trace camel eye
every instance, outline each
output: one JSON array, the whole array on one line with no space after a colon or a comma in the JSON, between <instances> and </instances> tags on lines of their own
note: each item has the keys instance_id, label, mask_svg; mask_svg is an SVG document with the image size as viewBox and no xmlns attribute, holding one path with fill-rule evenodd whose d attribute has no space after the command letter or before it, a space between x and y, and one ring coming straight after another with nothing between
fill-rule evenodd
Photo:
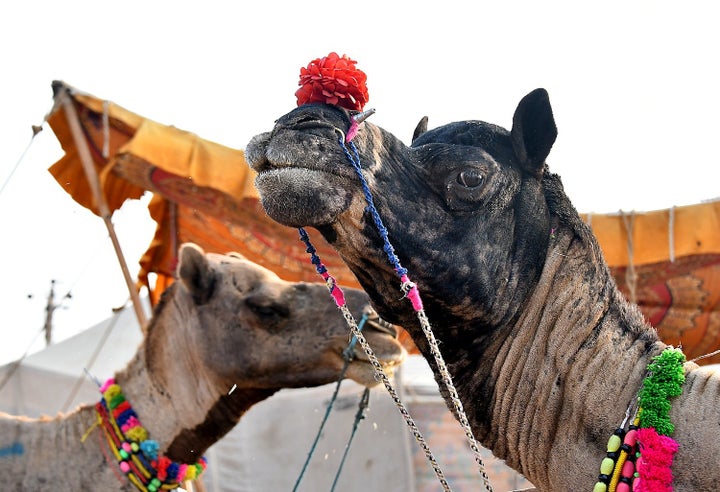
<instances>
[{"instance_id":1,"label":"camel eye","mask_svg":"<svg viewBox=\"0 0 720 492\"><path fill-rule=\"evenodd\" d=\"M484 177L482 173L478 169L474 168L469 168L462 171L458 174L456 179L457 183L467 188L476 188L483 183Z\"/></svg>"},{"instance_id":2,"label":"camel eye","mask_svg":"<svg viewBox=\"0 0 720 492\"><path fill-rule=\"evenodd\" d=\"M278 317L287 318L289 315L289 309L281 304L260 296L251 296L246 299L245 303L252 312L261 317L270 318Z\"/></svg>"}]
</instances>

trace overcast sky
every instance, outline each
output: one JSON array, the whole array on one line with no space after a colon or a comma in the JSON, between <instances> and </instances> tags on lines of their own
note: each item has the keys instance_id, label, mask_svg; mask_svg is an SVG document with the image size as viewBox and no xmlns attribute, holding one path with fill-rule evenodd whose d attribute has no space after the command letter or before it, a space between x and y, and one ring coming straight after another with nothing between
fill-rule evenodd
<instances>
[{"instance_id":1,"label":"overcast sky","mask_svg":"<svg viewBox=\"0 0 720 492\"><path fill-rule=\"evenodd\" d=\"M418 119L427 114L431 127L460 119L480 119L509 127L517 102L535 87L547 88L560 134L548 161L552 171L561 174L567 191L580 212L646 211L718 198L719 73L717 66L720 40L716 2L617 1L589 2L464 2L449 0L441 2L296 2L73 1L3 2L0 6L0 179L0 227L3 235L0 262L0 364L42 347L45 299L53 278L60 296L71 290L73 295L55 315L55 340L60 340L108 316L129 297L103 223L68 197L45 170L63 154L49 126L30 144L31 126L41 124L52 103L51 82L56 78L161 123L173 125L225 145L242 150L253 135L269 129L276 118L294 107L299 67L332 51L351 56L367 74L371 106L378 110L372 120L408 143ZM115 215L119 238L134 274L155 228L142 203L133 203Z\"/></svg>"}]
</instances>

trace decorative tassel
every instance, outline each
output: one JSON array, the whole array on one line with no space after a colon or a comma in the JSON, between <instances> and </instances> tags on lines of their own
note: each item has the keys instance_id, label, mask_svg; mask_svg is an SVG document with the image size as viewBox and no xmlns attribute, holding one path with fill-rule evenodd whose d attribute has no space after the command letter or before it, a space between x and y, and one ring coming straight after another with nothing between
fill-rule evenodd
<instances>
[{"instance_id":1,"label":"decorative tassel","mask_svg":"<svg viewBox=\"0 0 720 492\"><path fill-rule=\"evenodd\" d=\"M669 413L671 406L669 399L678 396L682 393L682 386L685 380L683 365L685 357L681 350L669 347L653 359L648 368L649 375L644 379L642 388L639 394L639 405L642 410L640 417L640 428L654 427L660 435L672 435L674 427L669 418Z\"/></svg>"},{"instance_id":2,"label":"decorative tassel","mask_svg":"<svg viewBox=\"0 0 720 492\"><path fill-rule=\"evenodd\" d=\"M638 432L638 440L640 444L640 455L636 463L640 478L637 482L636 492L669 492L673 490L672 484L673 478L671 468L674 456L679 447L676 441L668 436L660 435L652 428L641 428Z\"/></svg>"}]
</instances>

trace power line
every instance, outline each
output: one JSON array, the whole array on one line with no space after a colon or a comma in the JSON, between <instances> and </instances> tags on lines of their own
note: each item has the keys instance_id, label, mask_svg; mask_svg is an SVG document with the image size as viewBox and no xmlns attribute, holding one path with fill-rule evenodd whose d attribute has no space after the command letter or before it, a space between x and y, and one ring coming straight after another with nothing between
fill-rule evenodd
<instances>
[{"instance_id":1,"label":"power line","mask_svg":"<svg viewBox=\"0 0 720 492\"><path fill-rule=\"evenodd\" d=\"M10 181L16 171L33 143L35 138L43 129L42 125L32 125L33 134L28 144L13 168L0 188L0 196L7 185Z\"/></svg>"}]
</instances>

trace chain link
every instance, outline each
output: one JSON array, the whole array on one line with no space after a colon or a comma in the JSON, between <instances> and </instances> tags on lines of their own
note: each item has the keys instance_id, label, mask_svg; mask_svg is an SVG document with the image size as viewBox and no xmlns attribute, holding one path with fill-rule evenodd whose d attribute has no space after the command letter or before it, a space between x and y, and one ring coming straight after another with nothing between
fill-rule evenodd
<instances>
[{"instance_id":1,"label":"chain link","mask_svg":"<svg viewBox=\"0 0 720 492\"><path fill-rule=\"evenodd\" d=\"M438 463L416 424L409 413L389 379L384 370L364 336L359 329L352 314L345 304L338 306L353 334L368 358L375 371L375 376L376 380L384 385L394 403L410 429L416 440L423 450L427 459L434 471L444 490L450 492L451 489Z\"/></svg>"}]
</instances>

